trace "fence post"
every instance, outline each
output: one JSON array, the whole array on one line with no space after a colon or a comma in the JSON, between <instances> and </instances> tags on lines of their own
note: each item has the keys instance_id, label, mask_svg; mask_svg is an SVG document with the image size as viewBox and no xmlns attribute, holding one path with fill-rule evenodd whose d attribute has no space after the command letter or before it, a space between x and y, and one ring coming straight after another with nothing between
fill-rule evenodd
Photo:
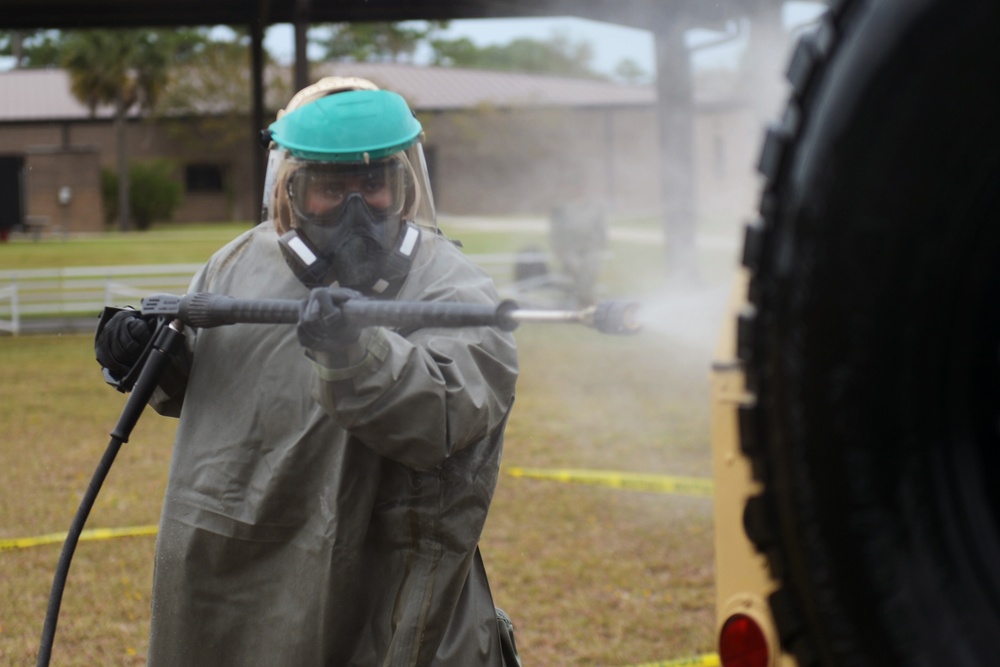
<instances>
[{"instance_id":1,"label":"fence post","mask_svg":"<svg viewBox=\"0 0 1000 667\"><path fill-rule=\"evenodd\" d=\"M15 275L11 280L11 307L12 329L12 335L19 335L20 331L20 321L19 304L17 279Z\"/></svg>"}]
</instances>

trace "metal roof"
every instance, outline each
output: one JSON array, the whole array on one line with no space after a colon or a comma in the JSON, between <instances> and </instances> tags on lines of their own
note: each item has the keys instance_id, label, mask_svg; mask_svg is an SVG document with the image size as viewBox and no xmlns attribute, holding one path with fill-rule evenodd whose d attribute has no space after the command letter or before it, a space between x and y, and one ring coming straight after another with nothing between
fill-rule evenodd
<instances>
[{"instance_id":1,"label":"metal roof","mask_svg":"<svg viewBox=\"0 0 1000 667\"><path fill-rule=\"evenodd\" d=\"M416 111L437 111L483 107L508 108L541 107L638 107L655 105L656 91L653 85L629 85L606 81L525 73L384 63L356 63L336 62L313 64L313 79L328 75L355 76L371 80L381 87L400 93ZM68 71L59 69L24 69L0 72L0 122L84 120L92 117L89 108L71 95ZM695 78L695 102L698 107L739 103L736 73L708 72ZM112 106L100 106L92 118L112 119ZM273 98L268 105L272 113L287 100ZM206 105L205 113L212 113Z\"/></svg>"},{"instance_id":2,"label":"metal roof","mask_svg":"<svg viewBox=\"0 0 1000 667\"><path fill-rule=\"evenodd\" d=\"M56 69L26 69L0 72L0 121L85 119L90 117L90 109L74 97L70 89L69 77L67 71ZM109 106L98 109L97 117L108 118L113 117L113 109Z\"/></svg>"},{"instance_id":3,"label":"metal roof","mask_svg":"<svg viewBox=\"0 0 1000 667\"><path fill-rule=\"evenodd\" d=\"M604 81L531 74L393 64L351 63L314 65L314 76L339 75L367 78L384 88L399 92L416 111L472 108L482 106L507 107L543 106L630 106L655 104L656 94L651 85L625 85ZM24 69L0 72L0 122L62 120L84 120L92 117L89 108L71 95L68 71L58 69ZM106 120L113 116L112 106L101 106L93 117ZM276 100L271 106L275 110L284 100Z\"/></svg>"},{"instance_id":4,"label":"metal roof","mask_svg":"<svg viewBox=\"0 0 1000 667\"><path fill-rule=\"evenodd\" d=\"M313 66L313 74L322 76L330 74L361 77L371 80L381 87L399 92L417 111L470 108L487 105L498 107L554 106L595 106L652 105L656 99L655 89L648 85L624 85L606 81L523 73L456 68L374 63L338 63Z\"/></svg>"}]
</instances>

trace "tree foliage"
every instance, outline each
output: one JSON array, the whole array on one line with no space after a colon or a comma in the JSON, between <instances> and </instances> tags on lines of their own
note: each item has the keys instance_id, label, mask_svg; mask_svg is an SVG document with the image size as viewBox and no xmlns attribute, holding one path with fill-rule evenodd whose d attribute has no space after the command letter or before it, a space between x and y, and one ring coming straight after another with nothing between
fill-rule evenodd
<instances>
[{"instance_id":1,"label":"tree foliage","mask_svg":"<svg viewBox=\"0 0 1000 667\"><path fill-rule=\"evenodd\" d=\"M23 30L0 30L0 56L6 56L14 59L13 67L22 69L60 67L64 66L64 56L66 49L78 36L91 32L125 32L155 34L155 40L171 54L175 62L185 62L197 53L197 45L210 41L207 28L179 28L174 30L141 31L119 30L111 31L107 30L97 31L92 30L64 31L49 29Z\"/></svg>"},{"instance_id":2,"label":"tree foliage","mask_svg":"<svg viewBox=\"0 0 1000 667\"><path fill-rule=\"evenodd\" d=\"M433 65L498 70L508 70L580 77L601 78L592 68L593 48L588 42L573 43L564 35L556 34L550 41L542 41L530 38L520 38L506 44L479 47L465 37L453 40L436 39L431 41L433 52L432 61Z\"/></svg>"},{"instance_id":3,"label":"tree foliage","mask_svg":"<svg viewBox=\"0 0 1000 667\"><path fill-rule=\"evenodd\" d=\"M182 185L175 176L176 166L168 160L157 159L133 163L129 168L130 208L131 217L139 230L148 230L153 222L169 220L181 202L182 194ZM117 173L106 168L102 173L102 197L104 205L106 222L110 223L119 217L118 198L119 179Z\"/></svg>"},{"instance_id":4,"label":"tree foliage","mask_svg":"<svg viewBox=\"0 0 1000 667\"><path fill-rule=\"evenodd\" d=\"M159 102L156 113L159 117L196 119L195 122L169 124L168 128L174 138L193 148L218 151L227 150L247 140L246 116L249 112L252 86L247 45L238 37L230 41L212 40L199 47L196 55L171 68L164 93ZM292 94L290 78L275 71L264 70L268 79L265 84L270 96L277 99L288 99Z\"/></svg>"},{"instance_id":5,"label":"tree foliage","mask_svg":"<svg viewBox=\"0 0 1000 667\"><path fill-rule=\"evenodd\" d=\"M15 30L11 31L0 31L0 56L6 56L14 58L14 68L31 68L54 67L61 65L61 35L58 31L50 30Z\"/></svg>"},{"instance_id":6,"label":"tree foliage","mask_svg":"<svg viewBox=\"0 0 1000 667\"><path fill-rule=\"evenodd\" d=\"M614 72L615 78L626 83L642 83L648 78L648 74L640 65L630 58L625 58L616 65Z\"/></svg>"},{"instance_id":7,"label":"tree foliage","mask_svg":"<svg viewBox=\"0 0 1000 667\"><path fill-rule=\"evenodd\" d=\"M324 59L335 60L346 60L358 62L412 62L415 53L421 44L427 42L437 32L447 26L447 22L430 21L426 22L395 22L341 23L325 26L322 31L326 36L314 41L324 49Z\"/></svg>"},{"instance_id":8,"label":"tree foliage","mask_svg":"<svg viewBox=\"0 0 1000 667\"><path fill-rule=\"evenodd\" d=\"M99 104L122 104L125 112L137 105L145 111L155 107L167 81L169 67L178 56L183 57L193 51L195 43L201 40L197 33L165 30L88 30L65 32L60 43L62 65L70 73L72 93L94 112Z\"/></svg>"},{"instance_id":9,"label":"tree foliage","mask_svg":"<svg viewBox=\"0 0 1000 667\"><path fill-rule=\"evenodd\" d=\"M467 38L446 39L438 35L448 26L447 22L429 22L375 23L344 23L327 26L316 32L323 35L313 41L324 49L323 59L359 62L413 62L417 53L422 49L429 53L430 64L437 66L530 72L580 77L601 78L592 68L593 48L588 42L573 43L565 35L557 34L547 41L528 38L517 39L507 44L479 46Z\"/></svg>"},{"instance_id":10,"label":"tree foliage","mask_svg":"<svg viewBox=\"0 0 1000 667\"><path fill-rule=\"evenodd\" d=\"M89 107L91 114L95 115L99 104L114 104L118 167L121 174L119 185L119 227L124 232L130 228L130 194L125 127L125 121L129 110L138 105L141 110L151 110L156 106L167 80L167 70L178 42L174 31L158 30L89 30L66 32L61 43L63 65L69 73L71 90L76 97Z\"/></svg>"}]
</instances>

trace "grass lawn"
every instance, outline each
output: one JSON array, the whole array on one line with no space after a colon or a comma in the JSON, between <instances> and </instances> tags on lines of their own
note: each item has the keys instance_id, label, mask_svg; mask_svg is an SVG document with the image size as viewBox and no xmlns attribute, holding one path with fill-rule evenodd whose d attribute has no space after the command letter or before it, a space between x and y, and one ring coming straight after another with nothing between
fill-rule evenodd
<instances>
[{"instance_id":1,"label":"grass lawn","mask_svg":"<svg viewBox=\"0 0 1000 667\"><path fill-rule=\"evenodd\" d=\"M231 224L168 226L144 232L92 234L76 236L66 240L48 236L41 240L19 239L0 245L0 269L48 268L153 264L194 263L206 261L216 249L250 227L249 222Z\"/></svg>"},{"instance_id":2,"label":"grass lawn","mask_svg":"<svg viewBox=\"0 0 1000 667\"><path fill-rule=\"evenodd\" d=\"M537 666L580 665L622 667L714 651L712 500L504 475L501 479L481 545L497 603L512 615L524 663ZM702 332L692 328L691 303L673 299L685 326L652 326L638 336L618 339L574 325L524 325L517 331L522 371L505 446L504 468L579 468L708 478L710 473L708 372L715 332L709 321ZM125 399L102 383L89 335L0 337L0 425L0 539L66 531ZM147 536L80 543L65 594L52 665L144 665L154 538ZM122 450L88 522L88 528L138 526L157 523L176 423L148 410ZM197 262L247 226L198 229L187 239L167 233L0 245L3 268L16 255L32 253L32 265ZM35 658L59 545L0 551L0 664L31 664ZM662 247L616 243L601 280L611 294L635 294L652 303L660 285ZM464 229L460 236L479 253L500 246L505 251L545 237L486 238ZM138 261L111 262L122 255Z\"/></svg>"}]
</instances>

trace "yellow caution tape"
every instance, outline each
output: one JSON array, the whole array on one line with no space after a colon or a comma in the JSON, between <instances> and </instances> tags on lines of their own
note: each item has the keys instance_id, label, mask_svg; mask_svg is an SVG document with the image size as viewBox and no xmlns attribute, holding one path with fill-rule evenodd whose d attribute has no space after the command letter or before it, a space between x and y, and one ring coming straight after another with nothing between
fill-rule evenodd
<instances>
[{"instance_id":1,"label":"yellow caution tape","mask_svg":"<svg viewBox=\"0 0 1000 667\"><path fill-rule=\"evenodd\" d=\"M709 479L640 474L609 471L576 469L546 469L513 467L505 469L508 474L515 477L546 479L564 482L590 484L637 491L676 494L699 497L712 497L714 490L713 482ZM154 525L132 527L83 530L80 537L81 542L133 536L156 535L158 527ZM0 552L64 542L68 533L63 532L24 538L0 539ZM651 663L637 667L658 667L675 663ZM702 665L698 662L687 663L682 662L677 665Z\"/></svg>"},{"instance_id":2,"label":"yellow caution tape","mask_svg":"<svg viewBox=\"0 0 1000 667\"><path fill-rule=\"evenodd\" d=\"M157 533L158 527L154 525L133 527L90 529L82 531L79 541L88 541L108 539L119 537L153 535ZM34 537L7 539L0 539L0 552L31 547L64 542L68 533L64 532L44 535Z\"/></svg>"},{"instance_id":3,"label":"yellow caution tape","mask_svg":"<svg viewBox=\"0 0 1000 667\"><path fill-rule=\"evenodd\" d=\"M512 468L507 472L516 477L529 477L608 485L613 487L670 493L683 493L689 495L712 496L712 481L693 478L676 478L597 471L571 470L552 470ZM157 535L158 525L129 527L90 529L82 531L79 541L92 541L123 537ZM68 533L63 532L24 538L0 539L0 552L64 542ZM718 654L706 654L695 657L645 663L633 667L720 667Z\"/></svg>"},{"instance_id":4,"label":"yellow caution tape","mask_svg":"<svg viewBox=\"0 0 1000 667\"><path fill-rule=\"evenodd\" d=\"M711 479L654 475L594 470L572 469L543 469L514 467L505 469L507 473L512 476L599 485L638 491L685 495L699 497L712 497L714 493L714 485Z\"/></svg>"},{"instance_id":5,"label":"yellow caution tape","mask_svg":"<svg viewBox=\"0 0 1000 667\"><path fill-rule=\"evenodd\" d=\"M704 655L688 658L655 662L641 664L633 667L720 667L720 657L716 654L706 654Z\"/></svg>"}]
</instances>

